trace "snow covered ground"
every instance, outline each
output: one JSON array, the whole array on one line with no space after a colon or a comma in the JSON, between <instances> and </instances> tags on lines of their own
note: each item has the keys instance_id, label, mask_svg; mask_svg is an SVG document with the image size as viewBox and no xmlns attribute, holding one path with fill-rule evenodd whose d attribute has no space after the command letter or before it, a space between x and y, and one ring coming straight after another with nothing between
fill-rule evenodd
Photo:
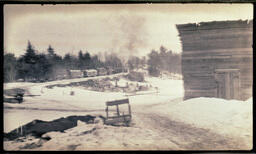
<instances>
[{"instance_id":1,"label":"snow covered ground","mask_svg":"<svg viewBox=\"0 0 256 154\"><path fill-rule=\"evenodd\" d=\"M105 111L105 102L120 99L129 98L132 107L139 105L143 106L145 105L156 104L160 102L164 102L168 100L183 96L182 81L180 80L160 80L156 78L148 78L147 82L159 87L159 93L156 93L156 91L152 91L140 92L135 95L129 96L128 94L117 92L99 92L86 90L82 88L76 87L54 87L51 89L45 88L42 83L38 83L39 86L32 86L27 89L31 94L41 96L29 97L24 97L24 102L21 104L16 104L4 103L4 108L23 109L30 109L37 110L37 112L41 112L38 110L63 111L74 111L78 112L99 111ZM32 120L37 117L36 115L31 117L26 115L24 120L19 120L16 123L15 119L11 120L8 115L3 118L5 123L4 131L7 132L20 126L20 124L24 124ZM168 90L167 91L168 87L172 87L176 89L175 92ZM74 95L70 95L70 91L74 91ZM43 118L46 120L48 115L44 114L46 118ZM7 111L6 114L11 115L7 113Z\"/></svg>"},{"instance_id":2,"label":"snow covered ground","mask_svg":"<svg viewBox=\"0 0 256 154\"><path fill-rule=\"evenodd\" d=\"M171 119L175 119L175 121L183 122L189 124L198 128L202 128L207 129L221 135L228 137L234 137L239 138L239 142L246 144L248 149L252 148L252 135L253 125L252 118L253 114L252 107L252 98L247 100L247 101L227 100L215 98L207 98L201 97L203 98L196 98L177 103L175 105L171 103L161 104L148 109L148 112L153 112L156 114L161 115L165 117L170 117Z\"/></svg>"},{"instance_id":3,"label":"snow covered ground","mask_svg":"<svg viewBox=\"0 0 256 154\"><path fill-rule=\"evenodd\" d=\"M65 133L56 132L52 132L45 134L51 136L51 141L43 142L37 139L29 140L24 142L8 141L4 143L5 149L20 149L31 142L42 145L33 149L46 150L83 150L100 149L104 150L111 149L127 150L154 149L152 150L160 149L164 150L197 149L195 150L205 149L209 150L224 149L252 149L252 98L247 101L226 100L214 98L196 98L183 101L183 81L166 78L163 79L151 77L146 77L146 82L157 88L153 91L138 92L136 95L132 95L119 92L99 92L86 90L78 87L54 87L50 89L44 87L50 83L34 83L26 86L29 93L41 96L29 97L25 97L23 104L14 104L4 103L4 132L8 132L35 119L47 120L51 120L72 115L84 115L88 114L97 115L105 115L105 102L128 97L132 108L133 124L131 127L119 127L107 126L100 123L96 124L85 124L81 123L76 127L65 131ZM12 84L6 84L5 87L16 87ZM58 83L67 83L72 81L58 81ZM74 91L74 95L70 95L70 91ZM24 84L20 86L26 87ZM91 133L86 132L91 130Z\"/></svg>"}]
</instances>

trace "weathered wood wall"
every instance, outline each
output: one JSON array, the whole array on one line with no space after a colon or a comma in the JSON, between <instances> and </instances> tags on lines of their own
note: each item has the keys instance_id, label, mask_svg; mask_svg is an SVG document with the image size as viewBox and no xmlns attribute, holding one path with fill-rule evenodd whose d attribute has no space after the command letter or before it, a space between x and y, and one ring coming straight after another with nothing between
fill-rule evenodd
<instances>
[{"instance_id":1,"label":"weathered wood wall","mask_svg":"<svg viewBox=\"0 0 256 154\"><path fill-rule=\"evenodd\" d=\"M196 97L217 97L216 91L217 83L214 75L215 69L238 69L240 76L240 86L239 99L244 100L252 97L252 64L253 60L252 56L253 52L252 47L252 30L253 28L252 21L245 21L239 20L237 21L224 21L204 22L197 24L187 24L177 25L177 27L182 45L183 50L182 55L182 71L184 82L185 95L184 99Z\"/></svg>"}]
</instances>

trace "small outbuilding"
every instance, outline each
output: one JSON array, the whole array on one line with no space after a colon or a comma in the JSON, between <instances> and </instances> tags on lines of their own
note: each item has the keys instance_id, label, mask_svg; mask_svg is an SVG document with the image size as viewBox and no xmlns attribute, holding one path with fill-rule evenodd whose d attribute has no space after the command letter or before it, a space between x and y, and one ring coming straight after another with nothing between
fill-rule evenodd
<instances>
[{"instance_id":1,"label":"small outbuilding","mask_svg":"<svg viewBox=\"0 0 256 154\"><path fill-rule=\"evenodd\" d=\"M177 27L182 45L182 72L184 83L184 88L185 92L184 99L199 97L214 97L228 99L246 100L252 96L253 68L253 51L252 47L253 43L253 24L252 20L238 20L234 21L221 21L205 22L189 24L185 24L175 25Z\"/></svg>"}]
</instances>

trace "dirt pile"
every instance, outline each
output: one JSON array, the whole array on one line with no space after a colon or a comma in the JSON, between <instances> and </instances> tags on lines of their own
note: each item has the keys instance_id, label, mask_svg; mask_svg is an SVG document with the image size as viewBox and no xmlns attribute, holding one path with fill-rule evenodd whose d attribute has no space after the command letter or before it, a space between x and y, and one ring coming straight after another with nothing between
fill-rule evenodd
<instances>
[{"instance_id":1,"label":"dirt pile","mask_svg":"<svg viewBox=\"0 0 256 154\"><path fill-rule=\"evenodd\" d=\"M71 116L64 118L57 119L49 122L48 121L36 120L33 121L16 129L11 131L12 132L6 133L4 135L4 140L6 141L10 140L14 140L20 137L31 135L35 137L40 137L44 134L48 132L54 131L58 131L62 132L66 130L74 127L77 126L77 121L79 120L86 123L93 123L95 118L97 118L95 116L87 115L85 116ZM100 118L104 118L100 116Z\"/></svg>"},{"instance_id":2,"label":"dirt pile","mask_svg":"<svg viewBox=\"0 0 256 154\"><path fill-rule=\"evenodd\" d=\"M130 79L127 81L125 86L120 86L119 84L120 78L105 78L101 79L96 79L92 80L92 79L85 81L81 82L77 82L66 84L58 84L47 86L45 87L50 88L52 88L56 86L59 87L64 87L68 86L73 87L82 87L87 90L97 91L102 92L121 92L132 93L138 91L145 91L150 89L150 87L145 85L140 84L138 83L128 82ZM141 76L141 74L135 74L137 73L133 74L134 75L124 77L125 79L130 78L133 80L137 80L141 82L144 81L144 76Z\"/></svg>"},{"instance_id":3,"label":"dirt pile","mask_svg":"<svg viewBox=\"0 0 256 154\"><path fill-rule=\"evenodd\" d=\"M113 91L115 87L110 81L112 80L109 78L105 78L107 79L97 79L93 80L91 79L86 81L80 82L75 82L67 84L58 84L46 86L46 87L51 89L52 88L56 86L57 87L64 87L68 86L73 87L81 86L89 90L98 91L105 91L109 90Z\"/></svg>"}]
</instances>

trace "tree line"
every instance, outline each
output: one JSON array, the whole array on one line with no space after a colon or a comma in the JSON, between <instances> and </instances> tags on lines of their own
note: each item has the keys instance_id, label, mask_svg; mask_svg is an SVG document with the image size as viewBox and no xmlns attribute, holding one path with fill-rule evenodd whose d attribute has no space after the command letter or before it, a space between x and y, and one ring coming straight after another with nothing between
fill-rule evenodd
<instances>
[{"instance_id":1,"label":"tree line","mask_svg":"<svg viewBox=\"0 0 256 154\"><path fill-rule=\"evenodd\" d=\"M148 57L141 57L133 56L129 57L127 61L123 60L113 53L105 54L104 61L100 59L98 55L92 55L87 51L84 53L80 50L77 56L67 53L62 57L55 53L54 49L50 44L47 49L47 53L37 53L33 45L28 41L27 48L25 54L17 58L11 53L4 53L4 82L10 82L14 81L18 79L30 80L34 80L49 79L54 77L57 70L65 70L76 69L80 70L89 69L94 69L102 67L106 68L110 68L116 71L120 72L127 67L131 70L140 69L138 68L148 69L149 75L155 76L159 76L161 71L167 71L177 73L181 72L180 66L181 56L172 52L171 50L167 51L165 47L161 46L160 51L152 50Z\"/></svg>"},{"instance_id":2,"label":"tree line","mask_svg":"<svg viewBox=\"0 0 256 154\"><path fill-rule=\"evenodd\" d=\"M168 72L181 74L181 54L179 54L175 53L170 50L169 51L163 46L161 46L158 51L153 49L148 55L147 60L145 56L141 58L134 56L130 57L128 61L128 65L130 70L141 68L147 66L147 68L149 75L154 76L159 76L161 72L166 71Z\"/></svg>"},{"instance_id":3,"label":"tree line","mask_svg":"<svg viewBox=\"0 0 256 154\"><path fill-rule=\"evenodd\" d=\"M173 53L170 49L169 51L163 46L161 46L159 50L152 50L150 54L148 56L148 63L147 61L148 67L148 71L150 75L155 76L159 76L161 71L168 71L168 72L181 74L181 54Z\"/></svg>"},{"instance_id":4,"label":"tree line","mask_svg":"<svg viewBox=\"0 0 256 154\"><path fill-rule=\"evenodd\" d=\"M91 56L89 52L84 53L80 50L77 56L67 53L62 57L55 53L54 49L49 45L46 55L45 53L37 53L33 45L29 41L27 47L25 54L17 58L12 53L8 53L4 54L4 82L9 82L14 81L18 79L31 80L37 80L53 78L57 70L65 70L76 69L80 70L89 69L95 69L101 67L110 67L114 69L122 69L124 65L123 64L120 58L118 58L116 54L110 53L112 54L105 55L105 62L99 59L98 55Z\"/></svg>"}]
</instances>

